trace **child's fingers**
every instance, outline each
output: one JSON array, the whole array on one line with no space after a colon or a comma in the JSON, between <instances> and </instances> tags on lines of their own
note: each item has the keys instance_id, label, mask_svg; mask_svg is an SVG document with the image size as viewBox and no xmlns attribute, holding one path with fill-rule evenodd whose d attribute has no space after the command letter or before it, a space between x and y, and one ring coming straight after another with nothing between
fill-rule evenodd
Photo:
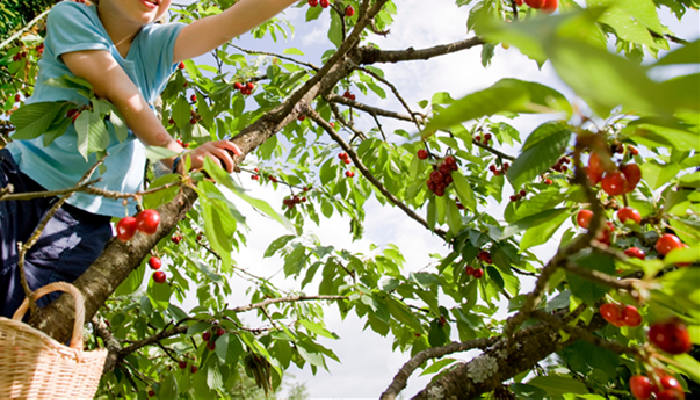
<instances>
[{"instance_id":1,"label":"child's fingers","mask_svg":"<svg viewBox=\"0 0 700 400\"><path fill-rule=\"evenodd\" d=\"M210 155L219 160L216 160L221 163L223 168L229 173L233 171L234 163L233 159L228 151L220 147L216 147L210 151Z\"/></svg>"}]
</instances>

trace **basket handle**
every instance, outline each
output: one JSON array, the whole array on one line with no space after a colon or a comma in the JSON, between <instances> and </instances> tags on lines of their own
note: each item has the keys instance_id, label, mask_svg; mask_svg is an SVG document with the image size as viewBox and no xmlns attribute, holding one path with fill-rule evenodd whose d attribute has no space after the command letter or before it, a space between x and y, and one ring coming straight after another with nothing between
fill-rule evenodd
<instances>
[{"instance_id":1,"label":"basket handle","mask_svg":"<svg viewBox=\"0 0 700 400\"><path fill-rule=\"evenodd\" d=\"M73 297L74 301L75 316L74 321L73 332L70 344L70 348L82 349L83 345L83 327L85 319L85 309L83 296L79 290L69 283L65 282L53 282L42 287L33 292L35 300L55 291L61 291L69 293ZM27 312L29 305L29 298L25 298L23 302L13 315L14 320L21 320Z\"/></svg>"}]
</instances>

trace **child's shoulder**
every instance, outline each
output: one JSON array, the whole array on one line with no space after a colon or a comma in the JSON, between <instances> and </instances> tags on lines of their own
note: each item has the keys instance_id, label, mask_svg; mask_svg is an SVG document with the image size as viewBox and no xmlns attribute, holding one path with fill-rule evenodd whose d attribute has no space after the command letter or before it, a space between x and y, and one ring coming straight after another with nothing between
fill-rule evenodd
<instances>
[{"instance_id":1,"label":"child's shoulder","mask_svg":"<svg viewBox=\"0 0 700 400\"><path fill-rule=\"evenodd\" d=\"M64 17L73 17L84 16L91 17L96 14L93 6L80 2L72 0L62 0L53 6L48 15L48 18L55 18L60 16Z\"/></svg>"}]
</instances>

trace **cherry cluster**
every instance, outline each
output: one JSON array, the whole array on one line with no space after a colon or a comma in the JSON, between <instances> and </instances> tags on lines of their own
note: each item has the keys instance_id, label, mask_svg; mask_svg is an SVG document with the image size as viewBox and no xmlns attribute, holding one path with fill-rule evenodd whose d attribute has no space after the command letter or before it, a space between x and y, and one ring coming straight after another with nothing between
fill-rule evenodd
<instances>
[{"instance_id":1,"label":"cherry cluster","mask_svg":"<svg viewBox=\"0 0 700 400\"><path fill-rule=\"evenodd\" d=\"M483 138L483 142L481 141L482 139L480 135L478 135L474 137L474 141L478 143L480 142L484 144L485 145L489 144L488 143L492 138L492 134L490 133L485 133Z\"/></svg>"},{"instance_id":2,"label":"cherry cluster","mask_svg":"<svg viewBox=\"0 0 700 400\"><path fill-rule=\"evenodd\" d=\"M600 183L601 187L608 195L613 196L619 195L631 192L636 186L641 178L641 171L638 165L633 163L623 165L616 169L606 171L598 153L594 152L589 156L588 166L586 169L586 173L590 182L594 184Z\"/></svg>"},{"instance_id":3,"label":"cherry cluster","mask_svg":"<svg viewBox=\"0 0 700 400\"><path fill-rule=\"evenodd\" d=\"M489 166L489 170L493 173L494 176L499 176L497 175L505 174L508 170L510 166L509 162L504 162L502 167L500 169L494 164L493 164Z\"/></svg>"},{"instance_id":4,"label":"cherry cluster","mask_svg":"<svg viewBox=\"0 0 700 400\"><path fill-rule=\"evenodd\" d=\"M162 267L162 262L160 258L156 256L152 256L149 260L149 265L151 269L156 270L152 275L152 278L155 283L164 283L167 278L166 274L162 271L157 271Z\"/></svg>"},{"instance_id":5,"label":"cherry cluster","mask_svg":"<svg viewBox=\"0 0 700 400\"><path fill-rule=\"evenodd\" d=\"M239 82L235 82L233 85L235 89L239 90L240 93L244 95L251 95L255 87L255 86L254 82L249 81L244 83Z\"/></svg>"},{"instance_id":6,"label":"cherry cluster","mask_svg":"<svg viewBox=\"0 0 700 400\"><path fill-rule=\"evenodd\" d=\"M214 350L216 346L215 343L217 338L227 333L223 327L214 325L207 330L202 333L202 341L207 342L207 346L210 350Z\"/></svg>"},{"instance_id":7,"label":"cherry cluster","mask_svg":"<svg viewBox=\"0 0 700 400\"><path fill-rule=\"evenodd\" d=\"M254 168L254 174L250 176L252 180L259 181L260 179L260 174L259 176L260 171L261 170L257 167Z\"/></svg>"},{"instance_id":8,"label":"cherry cluster","mask_svg":"<svg viewBox=\"0 0 700 400\"><path fill-rule=\"evenodd\" d=\"M465 273L476 278L480 278L484 276L484 269L482 268L474 268L470 266L466 266L465 269Z\"/></svg>"},{"instance_id":9,"label":"cherry cluster","mask_svg":"<svg viewBox=\"0 0 700 400\"><path fill-rule=\"evenodd\" d=\"M606 245L610 245L610 234L615 231L615 226L612 222L607 221L602 230L598 234L596 238L599 242ZM593 212L590 210L583 209L578 212L577 217L577 222L580 227L587 229L593 216Z\"/></svg>"},{"instance_id":10,"label":"cherry cluster","mask_svg":"<svg viewBox=\"0 0 700 400\"><path fill-rule=\"evenodd\" d=\"M283 205L290 209L294 208L297 204L306 202L307 198L305 196L299 197L298 195L294 195L283 199Z\"/></svg>"},{"instance_id":11,"label":"cherry cluster","mask_svg":"<svg viewBox=\"0 0 700 400\"><path fill-rule=\"evenodd\" d=\"M655 378L655 382L647 376L637 375L630 377L629 384L632 395L638 400L647 400L651 399L652 394L656 394L656 400L681 400L685 399L685 395L681 386L677 379L667 374L662 370L657 370L657 375L651 375Z\"/></svg>"},{"instance_id":12,"label":"cherry cluster","mask_svg":"<svg viewBox=\"0 0 700 400\"><path fill-rule=\"evenodd\" d=\"M27 51L23 51L16 53L13 57L13 61L17 61L27 58L28 54Z\"/></svg>"},{"instance_id":13,"label":"cherry cluster","mask_svg":"<svg viewBox=\"0 0 700 400\"><path fill-rule=\"evenodd\" d=\"M121 219L116 226L117 237L119 240L126 241L130 240L137 230L149 234L155 233L160 223L160 216L158 211L153 209L147 209L140 212L134 217L129 216Z\"/></svg>"},{"instance_id":14,"label":"cherry cluster","mask_svg":"<svg viewBox=\"0 0 700 400\"><path fill-rule=\"evenodd\" d=\"M525 189L521 189L518 193L515 194L510 196L510 201L512 202L516 202L520 200L526 196L527 195L527 191Z\"/></svg>"},{"instance_id":15,"label":"cherry cluster","mask_svg":"<svg viewBox=\"0 0 700 400\"><path fill-rule=\"evenodd\" d=\"M199 114L194 110L190 110L190 114L191 116L189 122L189 123L193 125L202 120L202 116Z\"/></svg>"},{"instance_id":16,"label":"cherry cluster","mask_svg":"<svg viewBox=\"0 0 700 400\"><path fill-rule=\"evenodd\" d=\"M481 250L483 251L478 252L477 259L484 263L488 264L492 264L493 262L492 257L490 252Z\"/></svg>"},{"instance_id":17,"label":"cherry cluster","mask_svg":"<svg viewBox=\"0 0 700 400\"><path fill-rule=\"evenodd\" d=\"M450 172L457 171L458 167L455 158L451 156L447 156L439 165L433 167L434 171L430 175L426 183L429 190L433 191L436 196L443 196L446 188L453 180Z\"/></svg>"},{"instance_id":18,"label":"cherry cluster","mask_svg":"<svg viewBox=\"0 0 700 400\"><path fill-rule=\"evenodd\" d=\"M320 5L320 7L325 8L326 8L330 5L330 1L328 0L308 0L308 3L310 7L315 7Z\"/></svg>"},{"instance_id":19,"label":"cherry cluster","mask_svg":"<svg viewBox=\"0 0 700 400\"><path fill-rule=\"evenodd\" d=\"M630 326L635 327L640 325L642 321L642 318L637 308L632 305L624 305L613 303L607 303L600 306L599 310L602 317L611 324L617 327L626 326Z\"/></svg>"},{"instance_id":20,"label":"cherry cluster","mask_svg":"<svg viewBox=\"0 0 700 400\"><path fill-rule=\"evenodd\" d=\"M337 157L347 165L348 165L352 162L351 161L347 152L340 152Z\"/></svg>"},{"instance_id":21,"label":"cherry cluster","mask_svg":"<svg viewBox=\"0 0 700 400\"><path fill-rule=\"evenodd\" d=\"M556 162L558 163L554 165L550 168L557 172L563 173L567 171L568 169L567 164L571 164L571 159L567 157L562 157Z\"/></svg>"},{"instance_id":22,"label":"cherry cluster","mask_svg":"<svg viewBox=\"0 0 700 400\"><path fill-rule=\"evenodd\" d=\"M345 91L342 96L350 100L354 101L356 100L356 96L348 91Z\"/></svg>"}]
</instances>

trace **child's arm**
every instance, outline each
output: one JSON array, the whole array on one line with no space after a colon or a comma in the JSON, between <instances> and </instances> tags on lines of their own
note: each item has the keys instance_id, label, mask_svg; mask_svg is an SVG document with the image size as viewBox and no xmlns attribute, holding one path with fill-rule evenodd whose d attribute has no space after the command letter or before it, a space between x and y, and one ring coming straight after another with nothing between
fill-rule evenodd
<instances>
[{"instance_id":1,"label":"child's arm","mask_svg":"<svg viewBox=\"0 0 700 400\"><path fill-rule=\"evenodd\" d=\"M62 55L63 61L73 74L87 80L93 87L96 94L111 101L123 116L127 125L144 144L149 145L161 146L176 152L182 152L183 148L172 138L154 114L138 89L109 52L102 50L86 50L66 53ZM201 168L204 157L223 159L226 170L231 172L233 168L233 161L226 149L236 154L238 153L237 147L228 141L219 141L203 145L190 152L193 168Z\"/></svg>"},{"instance_id":2,"label":"child's arm","mask_svg":"<svg viewBox=\"0 0 700 400\"><path fill-rule=\"evenodd\" d=\"M234 37L244 33L275 15L297 0L240 0L231 7L219 14L206 17L192 23L183 28L176 40L174 49L173 62L176 63L182 60L196 57L208 52L229 41Z\"/></svg>"}]
</instances>

